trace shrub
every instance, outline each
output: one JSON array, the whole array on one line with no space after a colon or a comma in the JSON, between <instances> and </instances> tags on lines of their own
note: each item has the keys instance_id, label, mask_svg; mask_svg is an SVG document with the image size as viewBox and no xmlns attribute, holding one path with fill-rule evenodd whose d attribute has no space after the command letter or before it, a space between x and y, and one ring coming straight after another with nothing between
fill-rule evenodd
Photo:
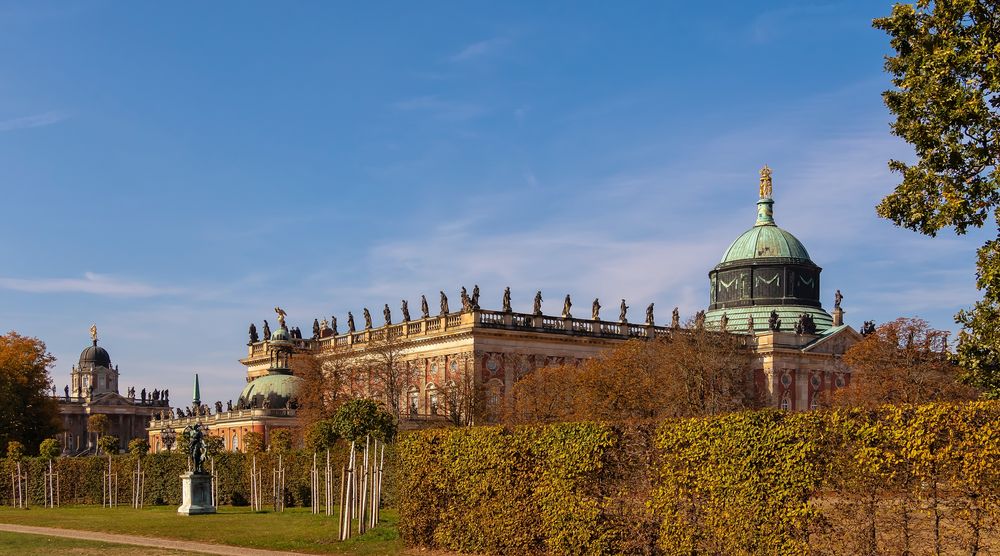
<instances>
[{"instance_id":1,"label":"shrub","mask_svg":"<svg viewBox=\"0 0 1000 556\"><path fill-rule=\"evenodd\" d=\"M41 442L39 449L39 456L44 459L53 459L57 457L61 454L62 450L61 443L56 439L50 438Z\"/></svg>"},{"instance_id":2,"label":"shrub","mask_svg":"<svg viewBox=\"0 0 1000 556\"><path fill-rule=\"evenodd\" d=\"M20 461L24 456L25 450L24 446L20 441L8 441L6 452L7 458L12 461Z\"/></svg>"},{"instance_id":3,"label":"shrub","mask_svg":"<svg viewBox=\"0 0 1000 556\"><path fill-rule=\"evenodd\" d=\"M205 435L204 440L206 447L206 451L209 456L216 456L225 451L225 442L223 436Z\"/></svg>"},{"instance_id":4,"label":"shrub","mask_svg":"<svg viewBox=\"0 0 1000 556\"><path fill-rule=\"evenodd\" d=\"M284 429L276 429L270 433L269 451L279 454L285 454L291 451L292 443L291 431Z\"/></svg>"},{"instance_id":5,"label":"shrub","mask_svg":"<svg viewBox=\"0 0 1000 556\"><path fill-rule=\"evenodd\" d=\"M400 534L407 545L489 554L518 553L600 554L633 553L770 555L777 554L838 553L861 554L912 553L923 545L937 553L982 553L997 525L994 518L1000 511L1000 402L992 401L788 413L772 410L742 412L714 417L668 419L655 425L620 425L585 423L418 431L403 434L395 449Z\"/></svg>"},{"instance_id":6,"label":"shrub","mask_svg":"<svg viewBox=\"0 0 1000 556\"><path fill-rule=\"evenodd\" d=\"M316 422L311 425L306 432L305 444L307 448L316 452L331 449L339 438L335 428L334 422L330 419L325 419Z\"/></svg>"},{"instance_id":7,"label":"shrub","mask_svg":"<svg viewBox=\"0 0 1000 556\"><path fill-rule=\"evenodd\" d=\"M257 454L263 452L264 448L264 439L262 433L250 432L244 435L244 440L243 440L245 452L249 454Z\"/></svg>"},{"instance_id":8,"label":"shrub","mask_svg":"<svg viewBox=\"0 0 1000 556\"><path fill-rule=\"evenodd\" d=\"M144 457L149 453L150 447L147 439L143 438L135 438L129 442L128 447L129 453L137 457Z\"/></svg>"},{"instance_id":9,"label":"shrub","mask_svg":"<svg viewBox=\"0 0 1000 556\"><path fill-rule=\"evenodd\" d=\"M98 446L103 453L109 455L117 454L119 452L120 444L118 437L111 435L103 435L98 440Z\"/></svg>"}]
</instances>

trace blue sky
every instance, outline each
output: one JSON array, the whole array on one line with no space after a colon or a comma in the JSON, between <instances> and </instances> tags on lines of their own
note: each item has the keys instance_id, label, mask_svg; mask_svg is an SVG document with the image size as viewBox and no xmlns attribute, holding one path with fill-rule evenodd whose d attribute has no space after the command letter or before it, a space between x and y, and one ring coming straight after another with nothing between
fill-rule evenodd
<instances>
[{"instance_id":1,"label":"blue sky","mask_svg":"<svg viewBox=\"0 0 1000 556\"><path fill-rule=\"evenodd\" d=\"M503 286L512 286L515 309L526 309L536 288L544 291L552 311L567 292L584 305L599 296L607 307L624 296L637 308L655 301L662 319L677 305L686 318L707 304L707 273L733 239L754 223L758 170L765 162L774 170L775 220L802 240L823 270L823 298L829 307L835 288L843 290L848 323L920 315L936 327L954 329L952 314L975 301L974 252L984 234L925 238L876 218L873 205L897 183L885 161L912 156L908 147L890 135L880 93L889 83L881 68L888 41L869 21L889 11L889 2L716 2L710 12L694 2L464 2L398 3L297 2L89 3L0 2L0 188L5 238L0 249L0 328L40 337L59 359L53 376L61 391L94 321L127 386L169 388L176 406L189 395L193 373L200 372L204 400L231 399L243 388L246 329L251 321L273 320L275 304L308 334L313 319L390 306L397 312L400 301L480 284L485 307L498 306Z\"/></svg>"}]
</instances>

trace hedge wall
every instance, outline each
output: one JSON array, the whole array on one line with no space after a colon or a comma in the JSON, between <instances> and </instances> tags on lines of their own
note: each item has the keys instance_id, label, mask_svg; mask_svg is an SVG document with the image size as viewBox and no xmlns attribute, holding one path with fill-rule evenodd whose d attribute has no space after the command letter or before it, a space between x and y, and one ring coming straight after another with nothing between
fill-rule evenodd
<instances>
[{"instance_id":1,"label":"hedge wall","mask_svg":"<svg viewBox=\"0 0 1000 556\"><path fill-rule=\"evenodd\" d=\"M58 458L53 461L54 468L59 474L60 504L102 504L103 475L107 472L109 459L106 455L74 458ZM179 505L181 493L180 475L188 470L188 460L185 453L161 453L148 454L141 458L145 478L144 503L148 505ZM219 504L245 505L249 503L252 456L242 453L223 452L215 457L215 467ZM310 506L310 475L313 453L298 451L284 454L285 482L284 496L287 506ZM136 455L117 455L110 458L113 472L118 475L118 501L120 505L131 505L132 477L136 467ZM44 501L43 475L48 469L48 461L40 458L26 458L21 462L23 471L28 475L30 504L40 506ZM16 465L12 460L0 459L0 504L8 505L12 503L12 472ZM278 456L270 452L255 455L265 486L265 501L271 497L271 475L278 462ZM339 492L339 478L341 466L346 458L345 450L339 448L331 452L331 464L334 468L335 482L334 490ZM325 462L325 454L320 454L318 461L321 473Z\"/></svg>"},{"instance_id":2,"label":"hedge wall","mask_svg":"<svg viewBox=\"0 0 1000 556\"><path fill-rule=\"evenodd\" d=\"M696 419L672 420L645 426L584 423L512 428L493 427L405 433L398 446L400 533L408 545L487 554L549 553L554 554L785 554L978 553L998 548L995 517L1000 511L1000 401L859 410L791 413L770 410Z\"/></svg>"}]
</instances>

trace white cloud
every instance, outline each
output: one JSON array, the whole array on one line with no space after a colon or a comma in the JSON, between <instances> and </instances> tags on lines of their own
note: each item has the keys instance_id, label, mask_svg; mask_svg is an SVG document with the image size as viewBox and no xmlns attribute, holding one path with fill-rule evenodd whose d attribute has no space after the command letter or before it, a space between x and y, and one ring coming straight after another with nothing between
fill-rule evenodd
<instances>
[{"instance_id":1,"label":"white cloud","mask_svg":"<svg viewBox=\"0 0 1000 556\"><path fill-rule=\"evenodd\" d=\"M510 39L500 37L490 39L476 42L464 47L458 52L448 59L453 62L464 62L492 54L496 53L504 48L510 43Z\"/></svg>"},{"instance_id":2,"label":"white cloud","mask_svg":"<svg viewBox=\"0 0 1000 556\"><path fill-rule=\"evenodd\" d=\"M483 108L477 104L439 99L438 95L426 95L398 101L392 104L393 108L403 111L421 111L429 113L440 119L461 121L473 119L481 115L485 112Z\"/></svg>"},{"instance_id":3,"label":"white cloud","mask_svg":"<svg viewBox=\"0 0 1000 556\"><path fill-rule=\"evenodd\" d=\"M67 117L57 112L46 112L46 113L0 121L0 132L48 126L55 124L67 119Z\"/></svg>"},{"instance_id":4,"label":"white cloud","mask_svg":"<svg viewBox=\"0 0 1000 556\"><path fill-rule=\"evenodd\" d=\"M36 278L32 279L0 277L0 288L31 293L82 293L118 297L150 297L162 295L179 293L180 289L159 287L136 281L125 280L111 276L87 272L82 278Z\"/></svg>"}]
</instances>

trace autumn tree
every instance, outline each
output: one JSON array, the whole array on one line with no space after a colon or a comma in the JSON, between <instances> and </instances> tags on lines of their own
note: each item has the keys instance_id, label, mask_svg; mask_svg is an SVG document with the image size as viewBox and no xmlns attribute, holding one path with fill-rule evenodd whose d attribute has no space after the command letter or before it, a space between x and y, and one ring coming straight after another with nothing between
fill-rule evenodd
<instances>
[{"instance_id":1,"label":"autumn tree","mask_svg":"<svg viewBox=\"0 0 1000 556\"><path fill-rule=\"evenodd\" d=\"M894 54L886 58L885 69L892 77L893 89L882 94L886 105L895 117L891 131L914 147L917 162L889 161L890 168L901 175L902 181L878 206L878 214L900 226L931 236L949 227L961 236L971 227L996 226L1000 216L1000 93L1000 63L997 53L1000 46L1000 34L997 30L1000 4L991 0L919 0L914 4L896 3L890 16L874 20L874 26L888 33ZM985 390L987 395L1000 397L1000 227L996 238L986 242L978 251L977 284L984 297L971 309L955 316L961 326L957 356L967 382Z\"/></svg>"},{"instance_id":2,"label":"autumn tree","mask_svg":"<svg viewBox=\"0 0 1000 556\"><path fill-rule=\"evenodd\" d=\"M100 414L95 414L88 417L87 422L87 432L97 435L98 439L109 432L110 428L110 421L106 415Z\"/></svg>"},{"instance_id":3,"label":"autumn tree","mask_svg":"<svg viewBox=\"0 0 1000 556\"><path fill-rule=\"evenodd\" d=\"M517 381L511 391L504 414L504 420L511 424L563 422L575 420L580 403L574 397L582 392L579 384L582 371L577 365L555 365L538 369Z\"/></svg>"},{"instance_id":4,"label":"autumn tree","mask_svg":"<svg viewBox=\"0 0 1000 556\"><path fill-rule=\"evenodd\" d=\"M741 336L699 329L682 329L667 337L650 340L633 339L598 357L584 362L580 366L566 365L541 369L517 382L514 386L505 419L509 422L544 422L574 420L614 420L653 419L662 417L708 415L747 408L755 406L751 378L753 355Z\"/></svg>"},{"instance_id":5,"label":"autumn tree","mask_svg":"<svg viewBox=\"0 0 1000 556\"><path fill-rule=\"evenodd\" d=\"M45 344L40 339L22 336L13 331L0 337L0 424L0 446L6 446L9 441L16 440L25 445L29 453L35 453L41 441L61 431L57 404L49 395L51 384L49 371L56 359L46 350Z\"/></svg>"},{"instance_id":6,"label":"autumn tree","mask_svg":"<svg viewBox=\"0 0 1000 556\"><path fill-rule=\"evenodd\" d=\"M296 359L295 374L303 380L296 395L298 406L296 410L297 424L294 432L296 437L304 441L315 424L332 418L340 404L348 398L348 391L346 384L349 370L345 359L341 358L326 360L322 360L311 354L304 354Z\"/></svg>"},{"instance_id":7,"label":"autumn tree","mask_svg":"<svg viewBox=\"0 0 1000 556\"><path fill-rule=\"evenodd\" d=\"M900 318L880 326L863 340L849 348L843 358L852 371L850 384L836 393L833 398L834 405L871 407L884 404L901 403L916 404L933 401L951 401L974 399L978 393L972 388L959 382L961 369L954 364L947 348L948 332L930 328L925 320L914 318Z\"/></svg>"}]
</instances>

